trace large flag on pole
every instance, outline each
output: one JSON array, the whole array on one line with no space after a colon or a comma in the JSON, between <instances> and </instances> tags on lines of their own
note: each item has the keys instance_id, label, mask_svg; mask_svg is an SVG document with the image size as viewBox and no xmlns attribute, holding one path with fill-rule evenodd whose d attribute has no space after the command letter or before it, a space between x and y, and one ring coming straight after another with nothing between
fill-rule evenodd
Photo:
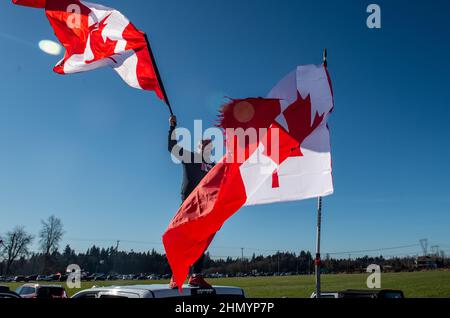
<instances>
[{"instance_id":1,"label":"large flag on pole","mask_svg":"<svg viewBox=\"0 0 450 318\"><path fill-rule=\"evenodd\" d=\"M281 111L271 128L279 128L279 158L267 157L262 146L255 155L261 160L249 160L242 165L240 170L246 189L247 196L246 205L251 205L300 200L327 196L333 194L332 160L331 155L330 136L328 126L328 118L334 107L332 87L330 78L326 67L311 65L299 67L284 78L273 88L267 97L281 99ZM271 179L261 172L263 168L273 173Z\"/></svg>"},{"instance_id":2,"label":"large flag on pole","mask_svg":"<svg viewBox=\"0 0 450 318\"><path fill-rule=\"evenodd\" d=\"M190 267L204 252L227 219L244 206L306 199L321 196L331 195L333 191L330 139L327 120L334 107L331 81L325 66L308 65L299 67L282 80L270 93L269 98L234 100L223 107L220 125L225 130L227 148L225 157L214 167L182 205L163 236L163 241L168 259L177 285L182 286Z\"/></svg>"},{"instance_id":3,"label":"large flag on pole","mask_svg":"<svg viewBox=\"0 0 450 318\"><path fill-rule=\"evenodd\" d=\"M79 0L12 0L15 4L38 8L45 8L47 17L57 37L66 50L64 57L54 68L55 72L61 74L69 74L88 71L107 66L112 67L128 85L138 89L154 91L159 98L168 102L145 34L139 30L122 14L117 10L100 5Z\"/></svg>"}]
</instances>

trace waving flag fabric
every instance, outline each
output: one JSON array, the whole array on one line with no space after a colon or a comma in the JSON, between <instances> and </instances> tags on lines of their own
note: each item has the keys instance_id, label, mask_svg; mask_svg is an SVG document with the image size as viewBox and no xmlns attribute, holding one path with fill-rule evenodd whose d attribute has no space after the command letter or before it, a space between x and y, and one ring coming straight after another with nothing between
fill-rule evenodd
<instances>
[{"instance_id":1,"label":"waving flag fabric","mask_svg":"<svg viewBox=\"0 0 450 318\"><path fill-rule=\"evenodd\" d=\"M160 99L166 100L163 92L151 54L145 34L137 29L128 19L117 10L100 5L78 0L12 0L16 4L45 9L47 17L54 30L55 34L66 50L64 58L55 66L54 71L60 74L68 74L88 71L107 66L112 67L129 86L139 89L154 91Z\"/></svg>"},{"instance_id":2,"label":"waving flag fabric","mask_svg":"<svg viewBox=\"0 0 450 318\"><path fill-rule=\"evenodd\" d=\"M251 205L300 200L330 195L335 191L333 186L330 136L327 122L334 106L332 87L327 69L322 66L309 65L299 67L288 75L269 93L268 97L281 99L281 112L277 117L271 128L279 128L279 149L278 158L264 154L264 147L260 147L259 151L254 154L259 160L249 160L241 166L240 170L246 189L247 196L246 205ZM266 174L260 172L265 170ZM272 176L267 176L270 172Z\"/></svg>"},{"instance_id":3,"label":"waving flag fabric","mask_svg":"<svg viewBox=\"0 0 450 318\"><path fill-rule=\"evenodd\" d=\"M226 220L244 206L298 200L333 194L330 142L327 120L333 109L333 97L331 84L326 67L310 65L299 67L285 78L272 90L267 99L254 99L234 100L223 108L220 125L226 131L227 154L209 173L182 205L163 236L163 241L168 259L178 286L182 286L190 267L205 251ZM239 138L242 131L248 131L252 129L257 132L254 139Z\"/></svg>"},{"instance_id":4,"label":"waving flag fabric","mask_svg":"<svg viewBox=\"0 0 450 318\"><path fill-rule=\"evenodd\" d=\"M46 0L13 0L13 3L20 5L37 8L45 8L46 2Z\"/></svg>"}]
</instances>

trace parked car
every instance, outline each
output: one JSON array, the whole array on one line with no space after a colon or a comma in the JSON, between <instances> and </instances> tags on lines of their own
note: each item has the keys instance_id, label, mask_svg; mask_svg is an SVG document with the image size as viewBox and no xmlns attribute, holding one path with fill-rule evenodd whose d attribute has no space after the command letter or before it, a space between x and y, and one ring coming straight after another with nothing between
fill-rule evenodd
<instances>
[{"instance_id":1,"label":"parked car","mask_svg":"<svg viewBox=\"0 0 450 318\"><path fill-rule=\"evenodd\" d=\"M347 290L339 292L321 292L321 298L363 298L384 299L398 299L405 298L403 292L399 290L379 290L373 289L375 290ZM313 292L310 298L317 298L316 293L317 292Z\"/></svg>"},{"instance_id":2,"label":"parked car","mask_svg":"<svg viewBox=\"0 0 450 318\"><path fill-rule=\"evenodd\" d=\"M158 275L152 274L150 275L148 275L147 278L149 280L158 280L160 279Z\"/></svg>"},{"instance_id":3,"label":"parked car","mask_svg":"<svg viewBox=\"0 0 450 318\"><path fill-rule=\"evenodd\" d=\"M31 275L26 277L26 281L29 282L37 281L37 279L38 275Z\"/></svg>"},{"instance_id":4,"label":"parked car","mask_svg":"<svg viewBox=\"0 0 450 318\"><path fill-rule=\"evenodd\" d=\"M48 277L45 275L39 275L36 277L36 281L48 281Z\"/></svg>"},{"instance_id":5,"label":"parked car","mask_svg":"<svg viewBox=\"0 0 450 318\"><path fill-rule=\"evenodd\" d=\"M140 275L135 278L137 280L147 280L147 277L144 275Z\"/></svg>"},{"instance_id":6,"label":"parked car","mask_svg":"<svg viewBox=\"0 0 450 318\"><path fill-rule=\"evenodd\" d=\"M107 279L107 275L103 274L96 274L92 280L95 281L106 281Z\"/></svg>"},{"instance_id":7,"label":"parked car","mask_svg":"<svg viewBox=\"0 0 450 318\"><path fill-rule=\"evenodd\" d=\"M46 280L47 281L51 282L55 282L60 281L61 275L62 274L52 274L54 275L49 275Z\"/></svg>"},{"instance_id":8,"label":"parked car","mask_svg":"<svg viewBox=\"0 0 450 318\"><path fill-rule=\"evenodd\" d=\"M18 299L22 298L16 293L10 290L9 287L5 286L0 286L0 299Z\"/></svg>"},{"instance_id":9,"label":"parked car","mask_svg":"<svg viewBox=\"0 0 450 318\"><path fill-rule=\"evenodd\" d=\"M13 281L16 282L26 282L27 280L25 276L15 276Z\"/></svg>"},{"instance_id":10,"label":"parked car","mask_svg":"<svg viewBox=\"0 0 450 318\"><path fill-rule=\"evenodd\" d=\"M82 291L71 297L75 299L100 298L147 298L170 299L184 298L188 297L199 298L209 297L222 300L236 300L246 298L243 289L236 287L214 286L210 289L202 289L185 285L184 284L181 295L177 289L172 289L167 285L156 284L154 285L142 285L122 286L96 287Z\"/></svg>"},{"instance_id":11,"label":"parked car","mask_svg":"<svg viewBox=\"0 0 450 318\"><path fill-rule=\"evenodd\" d=\"M49 285L29 284L25 284L17 289L16 292L18 294L23 298L51 299L56 299L67 298L67 294L63 286L57 285Z\"/></svg>"}]
</instances>

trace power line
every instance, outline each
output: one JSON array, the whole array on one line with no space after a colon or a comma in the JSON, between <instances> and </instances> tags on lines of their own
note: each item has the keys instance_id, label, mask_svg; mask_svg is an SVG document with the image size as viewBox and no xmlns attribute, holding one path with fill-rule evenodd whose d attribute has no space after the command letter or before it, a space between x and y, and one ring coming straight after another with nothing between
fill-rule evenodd
<instances>
[{"instance_id":1,"label":"power line","mask_svg":"<svg viewBox=\"0 0 450 318\"><path fill-rule=\"evenodd\" d=\"M144 245L148 245L163 246L162 242L158 242L140 241L127 240L119 239L99 239L79 238L67 238L62 241L66 241L71 242L69 241L78 242L109 242L113 243L113 245L117 244L117 241L120 241L121 243L140 244Z\"/></svg>"},{"instance_id":2,"label":"power line","mask_svg":"<svg viewBox=\"0 0 450 318\"><path fill-rule=\"evenodd\" d=\"M106 242L117 243L118 240L122 243L137 244L157 246L159 247L163 246L163 242L144 241L126 240L120 239L100 239L78 238L68 238L64 241L95 242ZM371 249L359 250L344 251L336 252L328 252L325 254L334 255L338 255L359 254L373 252L377 252L395 250L409 248L418 247L422 246L419 244L411 244L407 245L388 247L384 247ZM266 249L253 247L223 246L216 246L212 245L209 249L231 249L241 251L241 258L243 250L255 251L260 252L270 252L279 253L281 249ZM450 244L438 244L444 246L450 246Z\"/></svg>"},{"instance_id":3,"label":"power line","mask_svg":"<svg viewBox=\"0 0 450 318\"><path fill-rule=\"evenodd\" d=\"M361 250L357 251L350 251L340 252L326 253L331 255L348 254L359 254L369 252L374 252L392 250L399 249L417 247L421 245L419 244L410 244L412 245L407 245L391 247L387 247L374 249Z\"/></svg>"}]
</instances>

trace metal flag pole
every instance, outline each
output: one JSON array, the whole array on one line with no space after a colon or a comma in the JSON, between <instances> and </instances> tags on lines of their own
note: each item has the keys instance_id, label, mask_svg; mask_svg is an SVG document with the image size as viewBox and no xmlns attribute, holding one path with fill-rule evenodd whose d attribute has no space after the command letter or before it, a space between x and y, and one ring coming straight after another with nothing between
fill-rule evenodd
<instances>
[{"instance_id":1,"label":"metal flag pole","mask_svg":"<svg viewBox=\"0 0 450 318\"><path fill-rule=\"evenodd\" d=\"M322 197L318 197L317 216L317 224L316 243L316 247L315 270L316 293L316 298L321 298L321 234L322 212ZM323 66L327 68L327 49L324 49L323 58Z\"/></svg>"},{"instance_id":2,"label":"metal flag pole","mask_svg":"<svg viewBox=\"0 0 450 318\"><path fill-rule=\"evenodd\" d=\"M322 207L322 197L318 197L318 208L317 213L318 211L317 224L316 249L315 268L316 293L316 297L319 298L321 297L321 229Z\"/></svg>"},{"instance_id":3,"label":"metal flag pole","mask_svg":"<svg viewBox=\"0 0 450 318\"><path fill-rule=\"evenodd\" d=\"M162 91L165 101L169 109L171 115L173 116L174 114L169 100L163 83L153 52L151 48L150 42L149 42L147 34L144 34L147 44L152 62L154 67L158 82Z\"/></svg>"}]
</instances>

